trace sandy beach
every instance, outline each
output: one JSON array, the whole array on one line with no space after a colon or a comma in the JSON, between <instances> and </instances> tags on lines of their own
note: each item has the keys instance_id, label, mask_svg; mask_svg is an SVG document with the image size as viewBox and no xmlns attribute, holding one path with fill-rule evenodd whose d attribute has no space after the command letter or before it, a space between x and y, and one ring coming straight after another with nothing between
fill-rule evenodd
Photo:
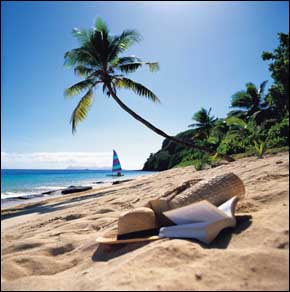
<instances>
[{"instance_id":1,"label":"sandy beach","mask_svg":"<svg viewBox=\"0 0 290 292\"><path fill-rule=\"evenodd\" d=\"M191 290L289 290L289 153L281 153L261 159L253 157L243 159L211 169L196 172L193 167L177 168L117 185L100 187L99 189L60 197L16 207L1 212L1 287L2 291L60 290ZM237 213L238 226L233 230L229 229L223 231L210 246L206 246L193 240L165 239L152 242L110 247L97 244L96 237L105 230L116 227L118 215L123 211L144 205L149 199L159 196L189 180L214 176L230 171L240 176L246 187L246 198L239 203Z\"/></svg>"}]
</instances>

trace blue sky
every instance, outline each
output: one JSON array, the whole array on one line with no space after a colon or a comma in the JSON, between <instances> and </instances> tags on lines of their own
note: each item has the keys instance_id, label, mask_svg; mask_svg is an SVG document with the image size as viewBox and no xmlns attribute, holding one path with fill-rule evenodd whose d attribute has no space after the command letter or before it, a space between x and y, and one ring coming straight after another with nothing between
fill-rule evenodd
<instances>
[{"instance_id":1,"label":"blue sky","mask_svg":"<svg viewBox=\"0 0 290 292\"><path fill-rule=\"evenodd\" d=\"M245 83L251 81L258 85L264 80L271 81L267 63L260 58L263 50L271 51L278 45L277 32L288 32L289 20L288 1L246 2L144 2L140 1L126 2L5 2L0 3L2 9L1 26L1 69L2 73L1 88L1 132L2 140L1 144L2 168L63 168L71 165L88 166L107 166L111 164L112 149L117 149L123 168L132 169L141 168L150 153L159 150L163 139L133 119L112 100L103 95L101 91L96 92L94 104L86 120L79 125L76 134L72 135L69 122L71 114L78 101L78 96L69 100L63 98L63 90L78 80L71 70L63 66L65 52L77 46L76 40L72 37L71 32L74 27L83 28L92 27L96 17L103 17L113 34L118 34L125 29L136 29L143 35L143 41L129 49L128 55L133 54L145 60L160 62L160 72L150 73L144 69L137 73L131 74L131 78L144 84L155 92L161 100L161 104L156 104L126 91L119 92L119 96L127 105L154 124L170 134L174 134L187 129L193 114L202 107L212 107L212 114L222 118L229 110L230 98L233 93L244 88Z\"/></svg>"}]
</instances>

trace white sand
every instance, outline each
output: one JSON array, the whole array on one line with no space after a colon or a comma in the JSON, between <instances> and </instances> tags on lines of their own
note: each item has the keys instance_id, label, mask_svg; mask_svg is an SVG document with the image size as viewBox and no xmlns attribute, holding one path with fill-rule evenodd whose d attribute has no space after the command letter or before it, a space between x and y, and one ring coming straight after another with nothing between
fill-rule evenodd
<instances>
[{"instance_id":1,"label":"white sand","mask_svg":"<svg viewBox=\"0 0 290 292\"><path fill-rule=\"evenodd\" d=\"M209 170L195 172L193 167L174 169L114 186L104 187L98 190L56 198L27 207L19 207L2 212L1 251L1 287L3 291L45 290L207 290L289 290L289 165L288 152L263 159L247 158ZM154 242L110 247L99 245L95 242L98 232L115 226L120 211L143 205L150 199L163 194L167 191L180 185L188 180L216 175L231 171L243 178L246 188L246 198L240 202L238 209L238 225L234 232L225 229L209 248L194 241L177 239L163 239Z\"/></svg>"}]
</instances>

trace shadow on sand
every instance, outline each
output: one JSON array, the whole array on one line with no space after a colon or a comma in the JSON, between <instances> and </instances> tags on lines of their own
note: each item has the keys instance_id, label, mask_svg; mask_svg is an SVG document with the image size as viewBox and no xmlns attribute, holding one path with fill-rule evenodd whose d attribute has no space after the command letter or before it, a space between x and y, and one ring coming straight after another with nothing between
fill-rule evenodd
<instances>
[{"instance_id":1,"label":"shadow on sand","mask_svg":"<svg viewBox=\"0 0 290 292\"><path fill-rule=\"evenodd\" d=\"M213 242L209 245L201 244L203 248L210 249L215 248L219 249L223 249L227 248L230 242L233 235L242 233L244 231L248 228L249 228L252 223L252 216L250 215L237 215L236 218L237 220L237 224L235 228L226 228L220 232L220 233Z\"/></svg>"},{"instance_id":2,"label":"shadow on sand","mask_svg":"<svg viewBox=\"0 0 290 292\"><path fill-rule=\"evenodd\" d=\"M215 248L220 249L226 249L230 243L231 239L234 234L239 234L246 230L252 223L251 218L252 220L252 215L236 215L237 222L237 226L233 229L234 228L227 228L221 231L217 237L210 245L206 245L196 240L184 239L191 242L200 244L203 248L207 249L211 249ZM104 261L108 261L116 257L118 257L128 252L135 250L144 246L150 242L140 242L142 243L126 244L112 245L100 244L95 252L92 257L92 260L96 262Z\"/></svg>"},{"instance_id":3,"label":"shadow on sand","mask_svg":"<svg viewBox=\"0 0 290 292\"><path fill-rule=\"evenodd\" d=\"M112 245L104 244L100 244L95 252L92 257L93 262L100 262L108 261L116 257L118 257L122 255L142 247L149 243L147 242L140 242L138 243L124 244Z\"/></svg>"}]
</instances>

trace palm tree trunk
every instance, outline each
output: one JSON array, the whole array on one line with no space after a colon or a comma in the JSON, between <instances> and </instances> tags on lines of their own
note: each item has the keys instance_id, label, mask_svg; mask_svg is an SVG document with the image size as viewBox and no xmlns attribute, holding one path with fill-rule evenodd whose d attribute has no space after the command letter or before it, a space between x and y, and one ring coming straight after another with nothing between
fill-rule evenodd
<instances>
[{"instance_id":1,"label":"palm tree trunk","mask_svg":"<svg viewBox=\"0 0 290 292\"><path fill-rule=\"evenodd\" d=\"M172 141L181 145L188 148L195 148L196 150L196 146L193 144L189 143L185 141L180 140L172 136L170 136L161 130L156 127L146 120L144 119L128 107L119 99L112 89L110 85L108 85L108 88L110 93L114 100L118 103L121 108L127 112L133 117L140 122L153 131L157 134Z\"/></svg>"},{"instance_id":2,"label":"palm tree trunk","mask_svg":"<svg viewBox=\"0 0 290 292\"><path fill-rule=\"evenodd\" d=\"M167 134L163 131L159 129L146 120L144 119L132 110L125 104L120 100L113 90L109 84L107 86L110 93L110 94L120 107L128 113L134 118L156 133L157 134L174 142L183 146L184 147L192 149L198 149L203 152L209 154L211 153L209 151L205 149L201 149L195 145L194 144L183 141ZM230 157L226 156L224 156L225 159L229 161L234 161L234 159Z\"/></svg>"}]
</instances>

